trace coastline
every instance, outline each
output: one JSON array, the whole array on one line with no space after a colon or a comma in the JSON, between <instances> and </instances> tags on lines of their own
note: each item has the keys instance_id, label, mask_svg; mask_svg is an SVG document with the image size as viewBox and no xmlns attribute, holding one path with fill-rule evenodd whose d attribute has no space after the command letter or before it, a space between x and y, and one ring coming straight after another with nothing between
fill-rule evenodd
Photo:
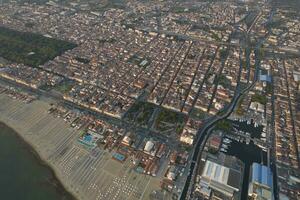
<instances>
[{"instance_id":1,"label":"coastline","mask_svg":"<svg viewBox=\"0 0 300 200\"><path fill-rule=\"evenodd\" d=\"M132 170L131 163L129 159L122 164L112 158L112 153L103 149L97 149L93 152L89 151L78 143L78 139L83 131L71 127L69 123L64 120L60 117L53 115L48 112L53 102L51 99L35 100L30 103L26 103L18 99L14 99L3 93L0 96L0 121L13 129L20 138L28 145L39 159L52 170L53 174L66 191L70 194L77 200L89 200L96 199L103 200L116 198L121 199L126 195L125 199L138 200L150 200L151 193L155 190L159 190L159 183L160 179L150 176L143 176L138 174ZM120 182L126 183L127 187L125 189Z\"/></svg>"},{"instance_id":2,"label":"coastline","mask_svg":"<svg viewBox=\"0 0 300 200\"><path fill-rule=\"evenodd\" d=\"M50 181L58 191L58 193L63 194L64 198L65 196L69 197L68 199L76 200L80 200L76 196L62 181L62 177L58 176L57 172L54 166L50 166L52 165L47 160L43 158L42 154L35 148L33 143L28 140L13 127L9 124L5 122L2 120L0 120L0 127L6 127L11 130L12 130L12 132L15 136L34 157L40 165L44 166L45 167L51 172L51 176L52 176Z\"/></svg>"},{"instance_id":3,"label":"coastline","mask_svg":"<svg viewBox=\"0 0 300 200\"><path fill-rule=\"evenodd\" d=\"M44 148L41 143L43 142L36 139L39 133L34 131L30 132L30 127L37 125L37 121L33 123L31 122L27 122L27 118L32 118L36 119L36 115L39 114L38 120L42 118L51 118L45 126L49 125L54 126L63 122L58 121L52 116L46 113L50 106L48 102L36 100L28 104L19 100L13 99L4 94L0 94L0 122L9 128L13 130L18 138L22 141L34 155L39 162L50 170L53 176L57 181L58 187L60 187L73 198L71 199L77 200L86 199L78 193L75 193L75 190L65 178L64 174L60 173L60 169L58 167L49 157L49 149ZM67 125L63 125L63 130L68 131ZM37 131L44 127L38 127ZM51 148L55 149L55 146L51 146Z\"/></svg>"}]
</instances>

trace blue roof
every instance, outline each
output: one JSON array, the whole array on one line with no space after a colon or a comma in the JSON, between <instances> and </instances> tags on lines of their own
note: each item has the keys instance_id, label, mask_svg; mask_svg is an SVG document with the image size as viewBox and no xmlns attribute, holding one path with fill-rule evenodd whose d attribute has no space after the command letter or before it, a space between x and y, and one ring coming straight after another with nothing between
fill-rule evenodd
<instances>
[{"instance_id":1,"label":"blue roof","mask_svg":"<svg viewBox=\"0 0 300 200\"><path fill-rule=\"evenodd\" d=\"M88 135L84 136L84 141L87 142L91 142L92 140L92 136L91 135Z\"/></svg>"},{"instance_id":2,"label":"blue roof","mask_svg":"<svg viewBox=\"0 0 300 200\"><path fill-rule=\"evenodd\" d=\"M271 170L266 166L262 165L258 163L253 163L252 166L252 180L253 182L257 182L264 185L271 187L272 187L273 183L273 176Z\"/></svg>"},{"instance_id":3,"label":"blue roof","mask_svg":"<svg viewBox=\"0 0 300 200\"><path fill-rule=\"evenodd\" d=\"M125 156L121 154L117 153L116 152L113 156L114 158L120 161L124 161L125 160Z\"/></svg>"},{"instance_id":4,"label":"blue roof","mask_svg":"<svg viewBox=\"0 0 300 200\"><path fill-rule=\"evenodd\" d=\"M260 81L272 82L271 81L271 77L268 75L260 75L259 77Z\"/></svg>"},{"instance_id":5,"label":"blue roof","mask_svg":"<svg viewBox=\"0 0 300 200\"><path fill-rule=\"evenodd\" d=\"M143 168L139 166L139 167L136 168L136 172L141 173L145 172L144 171L144 169Z\"/></svg>"}]
</instances>

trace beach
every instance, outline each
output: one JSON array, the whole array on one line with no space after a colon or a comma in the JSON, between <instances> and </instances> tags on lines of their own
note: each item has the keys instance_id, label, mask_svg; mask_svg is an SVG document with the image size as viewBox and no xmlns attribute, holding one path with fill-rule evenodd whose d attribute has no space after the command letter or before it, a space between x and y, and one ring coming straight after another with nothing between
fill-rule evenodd
<instances>
[{"instance_id":1,"label":"beach","mask_svg":"<svg viewBox=\"0 0 300 200\"><path fill-rule=\"evenodd\" d=\"M0 164L1 177L0 182L1 194L1 198L5 199L40 200L38 199L49 200L74 200L75 198L67 192L55 176L53 170L40 159L38 155L31 146L27 143L11 128L0 122Z\"/></svg>"},{"instance_id":2,"label":"beach","mask_svg":"<svg viewBox=\"0 0 300 200\"><path fill-rule=\"evenodd\" d=\"M41 164L47 165L50 168L53 175L59 182L54 183L60 185L56 187L65 187L60 189L66 189L67 192L70 193L73 199L76 199L76 194L69 188L67 184L65 184L60 180L63 180L63 176L61 176L54 164L50 160L47 153L48 150L43 149L37 140L33 140L33 133L30 129L31 125L34 125L34 121L42 118L46 116L47 111L49 104L40 102L35 102L34 108L29 104L27 104L18 100L13 100L9 97L3 94L0 94L0 123L3 123L2 126L7 126L14 130L15 134L26 143L27 148L33 153L36 158L40 160ZM28 116L28 120L24 119ZM51 121L48 122L51 123Z\"/></svg>"},{"instance_id":3,"label":"beach","mask_svg":"<svg viewBox=\"0 0 300 200\"><path fill-rule=\"evenodd\" d=\"M149 199L153 190L159 189L159 178L138 174L132 170L131 161L128 159L123 163L113 160L111 152L98 148L92 152L85 149L78 144L77 140L82 131L73 128L61 118L57 118L48 113L50 106L49 101L43 100L36 100L30 103L25 103L19 100L14 99L2 93L0 96L0 121L13 128L34 150L45 163L50 166L58 180L61 182L65 189L73 195L76 199L89 200L93 199L100 200L112 199L110 200L127 199L134 200Z\"/></svg>"}]
</instances>

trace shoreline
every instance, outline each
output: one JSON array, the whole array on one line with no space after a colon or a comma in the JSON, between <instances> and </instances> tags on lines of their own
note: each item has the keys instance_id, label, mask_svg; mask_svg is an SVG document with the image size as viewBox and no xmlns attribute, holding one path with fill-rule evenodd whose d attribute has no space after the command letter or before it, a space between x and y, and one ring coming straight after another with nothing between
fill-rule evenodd
<instances>
[{"instance_id":1,"label":"shoreline","mask_svg":"<svg viewBox=\"0 0 300 200\"><path fill-rule=\"evenodd\" d=\"M34 158L38 163L40 165L46 168L50 171L51 175L51 179L49 180L49 184L55 185L54 186L58 193L62 194L63 199L68 198L66 199L75 200L79 200L73 192L64 184L59 176L58 176L56 171L54 167L45 159L42 156L30 141L29 141L13 127L9 124L5 122L2 120L0 120L0 127L6 127L11 130L14 135L17 139L26 149L28 151L32 154Z\"/></svg>"},{"instance_id":2,"label":"shoreline","mask_svg":"<svg viewBox=\"0 0 300 200\"><path fill-rule=\"evenodd\" d=\"M82 134L82 130L73 129L65 120L52 115L47 111L51 108L48 99L40 100L36 100L29 103L26 103L17 99L13 99L5 94L0 94L0 122L11 128L18 136L22 140L26 143L41 162L52 170L54 177L60 182L53 182L53 184L60 184L65 191L77 200L108 199L112 199L116 196L121 200L125 194L127 199L138 200L150 200L150 196L153 191L159 190L159 178L148 176L142 176L132 171L129 160L122 164L112 159L112 154L104 149L99 149L93 154L78 144L78 138ZM120 181L127 182L128 187L125 188L118 184ZM115 194L113 190L119 191ZM142 190L142 194L137 192ZM49 177L48 181L51 181Z\"/></svg>"},{"instance_id":3,"label":"shoreline","mask_svg":"<svg viewBox=\"0 0 300 200\"><path fill-rule=\"evenodd\" d=\"M55 127L59 124L61 120L56 121L57 119L47 113L50 106L49 102L40 100L36 100L32 102L28 103L23 102L17 99L13 99L5 94L0 94L0 122L8 127L14 131L16 135L22 142L26 144L28 148L36 157L40 163L49 169L53 175L60 187L70 195L71 199L78 200L88 200L78 189L77 185L71 182L67 178L60 170L61 170L54 160L51 160L49 157L52 152L50 151L55 151L55 146L50 143L48 143L47 138L51 143L52 138L42 137L46 140L40 140L36 138L45 133L45 131L39 132L44 127ZM35 126L39 123L39 119L44 119L48 117L49 121L45 124L37 129L31 130L29 129ZM78 134L70 130L67 125L62 125L62 131L65 127L65 133L70 135L74 135ZM42 146L47 144L47 147ZM32 122L28 122L32 120Z\"/></svg>"}]
</instances>

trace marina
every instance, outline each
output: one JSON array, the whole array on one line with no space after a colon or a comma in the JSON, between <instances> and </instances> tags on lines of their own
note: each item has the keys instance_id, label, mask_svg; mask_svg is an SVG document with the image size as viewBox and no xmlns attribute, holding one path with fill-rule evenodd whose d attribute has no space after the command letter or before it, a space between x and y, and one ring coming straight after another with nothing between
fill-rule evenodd
<instances>
[{"instance_id":1,"label":"marina","mask_svg":"<svg viewBox=\"0 0 300 200\"><path fill-rule=\"evenodd\" d=\"M267 165L268 161L267 153L267 149L264 147L262 138L264 138L266 129L261 125L254 123L253 120L243 120L237 121L230 120L233 126L234 131L233 134L227 134L223 137L223 141L221 146L220 151L228 155L234 156L241 160L245 165L241 199L247 199L250 169L251 166L254 162L264 164L262 165Z\"/></svg>"}]
</instances>

